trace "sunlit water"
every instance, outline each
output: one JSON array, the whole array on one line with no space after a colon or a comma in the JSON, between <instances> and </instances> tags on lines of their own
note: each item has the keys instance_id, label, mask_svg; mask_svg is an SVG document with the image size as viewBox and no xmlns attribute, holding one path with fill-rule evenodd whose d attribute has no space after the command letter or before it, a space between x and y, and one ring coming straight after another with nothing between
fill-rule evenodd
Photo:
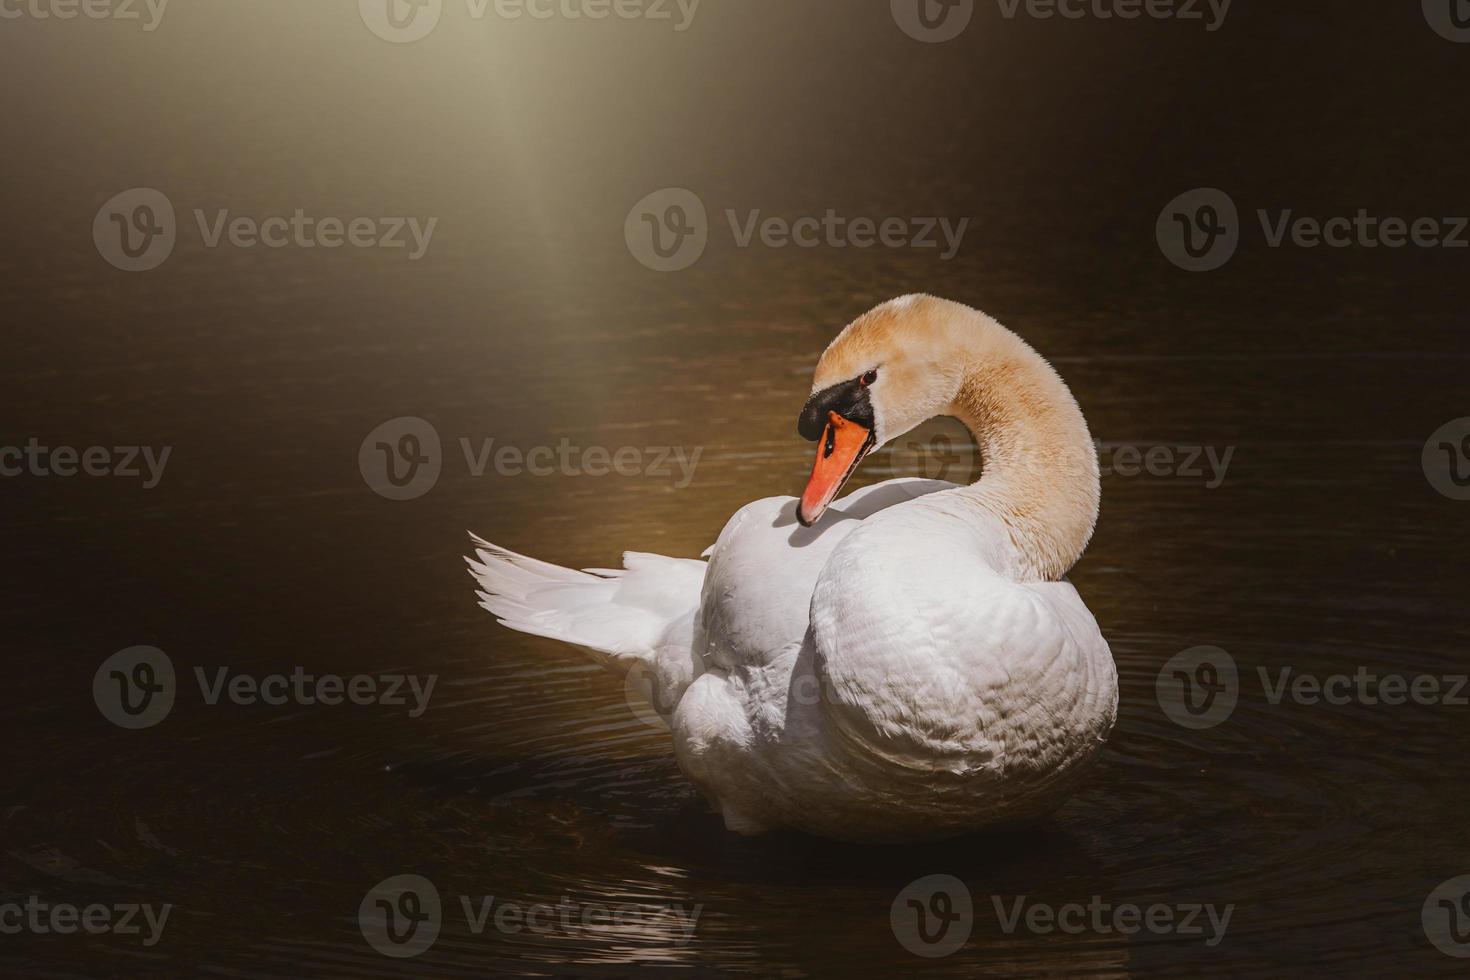
<instances>
[{"instance_id":1,"label":"sunlit water","mask_svg":"<svg viewBox=\"0 0 1470 980\"><path fill-rule=\"evenodd\" d=\"M620 316L628 333L594 351L552 348L507 379L494 354L470 344L435 355L438 373L403 394L374 373L394 356L360 352L343 364L308 331L299 341L300 373L234 374L219 393L159 392L178 413L160 429L176 447L174 468L153 492L54 483L24 502L12 558L32 583L5 612L23 637L11 802L5 812L5 895L174 903L164 940L151 949L113 939L13 938L32 975L187 969L208 975L388 975L405 966L439 975L619 973L631 965L784 975L991 975L1235 973L1290 964L1436 972L1452 965L1423 939L1418 908L1431 887L1463 869L1463 707L1271 704L1256 668L1311 673L1464 671L1463 576L1444 549L1445 521L1465 520L1423 482L1409 385L1381 402L1386 419L1371 431L1340 431L1311 417L1280 427L1279 404L1305 397L1347 404L1354 379L1378 376L1379 362L1347 355L1171 358L1090 354L1130 321L1091 317L1089 339L1066 344L1036 332L1078 394L1106 453L1123 445L1234 448L1224 475L1107 475L1098 535L1072 577L1111 642L1122 684L1118 727L1098 766L1056 818L1030 832L917 847L848 847L788 835L750 841L726 833L673 763L667 737L630 706L622 686L565 647L504 630L476 607L461 562L467 528L555 562L605 567L625 548L697 556L741 501L799 486L810 450L792 431L814 353L833 324L722 314L719 330L641 311ZM206 705L192 671L288 672L298 664L310 672L438 675L428 707ZM703 449L691 483L675 490L676 476L471 476L454 440ZM1027 902L1234 906L1225 936L1006 931L1000 913L1023 895ZM147 732L114 730L90 702L91 675L104 655L138 642L163 647L184 677L173 714ZM423 414L445 439L445 474L424 498L392 503L369 492L355 466L359 439L386 417ZM357 922L358 901L377 881L402 872L429 877L445 902L443 933L423 958L398 964L368 947ZM1202 643L1226 648L1241 668L1241 699L1229 721L1201 732L1174 725L1155 698L1156 675L1170 656ZM932 873L960 877L974 898L973 935L959 952L933 961L910 955L890 930L890 903L909 882ZM473 931L460 902L630 905L648 913L624 929L574 919L543 932ZM977 470L960 429L936 423L869 462L864 479L921 473L963 480ZM238 406L239 431L223 439L184 407L215 396ZM148 399L116 399L106 431L145 431L160 409ZM1451 377L1464 364L1431 349L1397 355L1422 378ZM166 352L128 377L165 379L184 362ZM95 364L71 385L102 390L115 365ZM689 937L663 908L698 912Z\"/></svg>"}]
</instances>

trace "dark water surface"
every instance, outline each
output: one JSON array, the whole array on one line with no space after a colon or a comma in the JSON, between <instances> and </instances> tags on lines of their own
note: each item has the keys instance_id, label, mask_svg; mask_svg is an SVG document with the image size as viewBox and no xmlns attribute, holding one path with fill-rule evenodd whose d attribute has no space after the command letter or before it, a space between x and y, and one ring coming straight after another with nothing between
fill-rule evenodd
<instances>
[{"instance_id":1,"label":"dark water surface","mask_svg":"<svg viewBox=\"0 0 1470 980\"><path fill-rule=\"evenodd\" d=\"M1470 78L1470 51L1429 31L1415 3L1347 13L1337 5L1244 5L1216 32L1177 22L1008 21L985 4L962 39L924 46L898 32L885 4L707 2L687 33L645 22L472 22L461 8L417 45L378 41L346 0L323 4L179 4L156 31L87 20L0 21L6 151L1 445L172 447L162 480L24 475L0 480L4 535L0 902L171 904L162 937L0 933L0 972L20 976L623 976L641 972L786 976L1463 976L1466 961L1435 948L1420 917L1432 889L1470 870L1466 705L1273 703L1260 675L1456 675L1470 671L1469 504L1436 492L1420 463L1430 433L1468 413L1470 250L1269 248L1253 213L1464 215L1465 119L1452 100ZM842 324L878 301L919 289L983 307L1048 355L1072 387L1105 454L1170 447L1155 473L1105 475L1101 524L1072 578L1113 647L1122 691L1116 734L1075 798L1042 827L918 847L853 847L789 835L744 840L723 830L619 684L564 646L501 629L477 607L462 562L468 530L561 565L607 567L626 549L696 557L743 502L800 487L810 450L792 431L818 354ZM418 262L389 250L207 249L192 226L193 211L438 216L432 247ZM723 209L769 213L972 217L962 251L735 248ZM206 703L194 675L436 675L428 706ZM699 450L694 475L473 475L459 439L479 444ZM700 263L676 275L645 270L624 247L623 220L635 200L666 185L697 189L716 229ZM1193 275L1170 266L1153 238L1163 203L1200 185L1227 189L1246 221L1242 248L1223 270ZM1225 935L1007 928L995 908L995 904L1233 905ZM161 268L131 275L104 264L89 234L103 201L135 185L159 188L180 212L180 244ZM431 879L446 910L437 943L413 960L384 957L365 941L357 910L374 884L400 873ZM155 727L124 731L101 715L91 685L104 659L135 644L165 650L180 677L174 709ZM366 486L357 455L370 430L402 415L425 418L443 439L443 474L423 497L393 502ZM889 907L911 881L937 873L961 878L974 900L973 933L952 956L915 957L896 938ZM1169 720L1154 685L1169 658L1198 645L1224 649L1239 667L1239 702L1227 721L1198 731ZM868 462L857 479L979 473L958 428L935 422ZM577 909L542 931L471 930L459 898ZM1222 477L1179 471L1199 447L1231 456ZM645 910L622 927L580 913L598 905ZM686 934L668 907L699 913Z\"/></svg>"}]
</instances>

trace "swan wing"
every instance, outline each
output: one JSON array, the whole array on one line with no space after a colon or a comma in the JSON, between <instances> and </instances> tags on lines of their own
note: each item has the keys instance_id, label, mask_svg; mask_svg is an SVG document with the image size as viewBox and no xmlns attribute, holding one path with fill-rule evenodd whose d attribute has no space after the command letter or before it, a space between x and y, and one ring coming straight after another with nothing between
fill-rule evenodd
<instances>
[{"instance_id":1,"label":"swan wing","mask_svg":"<svg viewBox=\"0 0 1470 980\"><path fill-rule=\"evenodd\" d=\"M548 637L584 648L599 662L619 670L653 662L675 637L680 623L689 624L697 608L707 565L703 560L673 558L638 552L625 552L623 569L573 570L524 556L472 535L476 557L466 559L478 587L479 604L506 626L533 635Z\"/></svg>"}]
</instances>

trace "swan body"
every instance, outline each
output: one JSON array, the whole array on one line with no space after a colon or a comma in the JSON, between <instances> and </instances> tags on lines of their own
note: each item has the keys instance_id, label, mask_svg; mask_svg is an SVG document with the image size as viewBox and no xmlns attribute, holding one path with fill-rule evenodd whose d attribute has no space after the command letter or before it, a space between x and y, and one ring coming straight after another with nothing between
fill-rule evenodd
<instances>
[{"instance_id":1,"label":"swan body","mask_svg":"<svg viewBox=\"0 0 1470 980\"><path fill-rule=\"evenodd\" d=\"M528 558L477 538L472 568L483 605L508 627L577 644L626 677L670 726L677 761L734 832L757 834L785 826L844 841L928 840L1041 817L1061 804L1107 738L1116 717L1117 671L1097 624L1064 574L1082 553L1096 520L1098 463L1081 411L1053 369L1016 336L974 309L919 295L886 303L850 324L824 353L798 430L819 442L812 480L802 498L772 496L737 510L702 561L628 552L622 569L573 571ZM830 502L866 453L936 414L953 414L972 429L985 469L972 487L921 479L889 480Z\"/></svg>"}]
</instances>

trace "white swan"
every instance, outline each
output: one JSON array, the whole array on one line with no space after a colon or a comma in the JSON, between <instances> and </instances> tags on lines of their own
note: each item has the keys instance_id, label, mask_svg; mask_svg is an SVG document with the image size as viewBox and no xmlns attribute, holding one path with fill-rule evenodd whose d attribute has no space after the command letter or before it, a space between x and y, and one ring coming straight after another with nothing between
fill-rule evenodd
<instances>
[{"instance_id":1,"label":"white swan","mask_svg":"<svg viewBox=\"0 0 1470 980\"><path fill-rule=\"evenodd\" d=\"M1096 452L1079 407L1056 372L1020 338L975 309L927 296L907 296L882 304L845 328L822 355L798 429L819 446L812 476L802 498L771 497L744 506L730 520L703 561L627 552L622 570L574 571L518 555L475 537L478 559L469 560L483 606L511 628L579 645L616 670L633 671L672 733L678 763L735 832L754 834L784 826L847 841L932 839L1034 818L1057 808L1106 739L1117 715L1115 663L1094 619L1064 575L1082 553L1097 519L1099 488ZM981 450L983 477L971 486L921 479L890 480L830 503L866 453L940 413L966 423Z\"/></svg>"}]
</instances>

